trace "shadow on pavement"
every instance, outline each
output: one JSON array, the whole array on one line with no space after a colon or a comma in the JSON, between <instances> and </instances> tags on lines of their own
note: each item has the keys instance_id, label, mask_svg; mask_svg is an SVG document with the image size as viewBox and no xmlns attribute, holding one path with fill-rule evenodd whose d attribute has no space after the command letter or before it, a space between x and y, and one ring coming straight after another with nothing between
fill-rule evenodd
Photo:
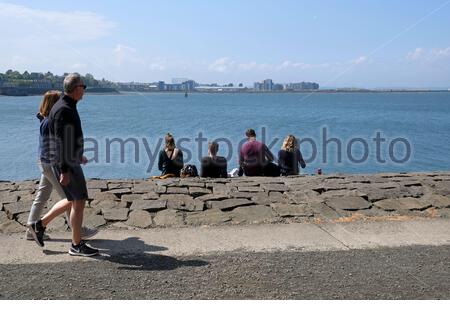
<instances>
[{"instance_id":1,"label":"shadow on pavement","mask_svg":"<svg viewBox=\"0 0 450 320\"><path fill-rule=\"evenodd\" d=\"M144 270L148 271L165 270L173 270L182 267L199 267L208 265L209 263L203 260L179 260L173 257L157 254L152 254L147 252L156 252L168 250L166 247L150 245L146 244L144 241L137 237L131 237L124 240L102 240L96 239L89 242L90 243L101 251L102 255L95 257L98 260L104 260L121 265L117 268L120 270Z\"/></svg>"}]
</instances>

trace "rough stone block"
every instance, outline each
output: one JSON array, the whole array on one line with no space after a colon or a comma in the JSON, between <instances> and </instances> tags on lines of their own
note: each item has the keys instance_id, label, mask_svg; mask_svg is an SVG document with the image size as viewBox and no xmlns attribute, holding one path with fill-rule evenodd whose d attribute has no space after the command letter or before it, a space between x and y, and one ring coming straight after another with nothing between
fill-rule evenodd
<instances>
[{"instance_id":1,"label":"rough stone block","mask_svg":"<svg viewBox=\"0 0 450 320\"><path fill-rule=\"evenodd\" d=\"M262 184L261 187L266 191L272 191L285 192L290 191L290 187L286 185L282 184Z\"/></svg>"},{"instance_id":2,"label":"rough stone block","mask_svg":"<svg viewBox=\"0 0 450 320\"><path fill-rule=\"evenodd\" d=\"M94 201L111 200L111 201L115 200L119 200L119 196L118 198L115 194L106 192L103 192L95 194L94 199Z\"/></svg>"},{"instance_id":3,"label":"rough stone block","mask_svg":"<svg viewBox=\"0 0 450 320\"><path fill-rule=\"evenodd\" d=\"M224 212L219 209L210 209L204 211L190 212L186 213L186 224L195 226L202 225L211 225L222 224L231 221L231 218L229 214Z\"/></svg>"},{"instance_id":4,"label":"rough stone block","mask_svg":"<svg viewBox=\"0 0 450 320\"><path fill-rule=\"evenodd\" d=\"M0 198L0 203L6 204L13 203L17 202L19 199L20 198L16 195L12 194L7 193L9 194L2 195Z\"/></svg>"},{"instance_id":5,"label":"rough stone block","mask_svg":"<svg viewBox=\"0 0 450 320\"><path fill-rule=\"evenodd\" d=\"M123 196L122 194L121 201L124 202L133 202L134 200L143 199L143 195L141 194L124 194Z\"/></svg>"},{"instance_id":6,"label":"rough stone block","mask_svg":"<svg viewBox=\"0 0 450 320\"><path fill-rule=\"evenodd\" d=\"M263 192L264 190L262 188L253 186L239 186L237 187L239 192L256 193Z\"/></svg>"},{"instance_id":7,"label":"rough stone block","mask_svg":"<svg viewBox=\"0 0 450 320\"><path fill-rule=\"evenodd\" d=\"M187 187L167 187L166 193L169 194L186 194L186 196L189 192Z\"/></svg>"},{"instance_id":8,"label":"rough stone block","mask_svg":"<svg viewBox=\"0 0 450 320\"><path fill-rule=\"evenodd\" d=\"M99 208L103 210L105 209L109 209L124 208L128 205L126 204L128 203L120 201L104 200L94 200L90 202L90 207L95 208Z\"/></svg>"},{"instance_id":9,"label":"rough stone block","mask_svg":"<svg viewBox=\"0 0 450 320\"><path fill-rule=\"evenodd\" d=\"M9 220L8 221L0 224L0 233L8 234L15 233L23 232L25 231L25 227L19 224L18 222Z\"/></svg>"},{"instance_id":10,"label":"rough stone block","mask_svg":"<svg viewBox=\"0 0 450 320\"><path fill-rule=\"evenodd\" d=\"M378 201L374 203L375 206L384 210L389 211L415 210L424 210L432 206L431 204L419 199L413 198L398 198L396 199L387 199Z\"/></svg>"},{"instance_id":11,"label":"rough stone block","mask_svg":"<svg viewBox=\"0 0 450 320\"><path fill-rule=\"evenodd\" d=\"M208 208L215 209L215 208L220 209L223 211L228 211L240 206L245 206L249 205L254 204L254 202L250 200L246 199L225 199L227 200L215 201L208 201L206 204Z\"/></svg>"},{"instance_id":12,"label":"rough stone block","mask_svg":"<svg viewBox=\"0 0 450 320\"><path fill-rule=\"evenodd\" d=\"M105 192L110 193L117 195L118 196L125 194L130 194L132 193L131 188L122 188L118 189L111 189Z\"/></svg>"},{"instance_id":13,"label":"rough stone block","mask_svg":"<svg viewBox=\"0 0 450 320\"><path fill-rule=\"evenodd\" d=\"M215 194L210 194L198 197L195 199L202 201L215 201L228 199L230 197L227 195L221 194L217 194L213 193Z\"/></svg>"},{"instance_id":14,"label":"rough stone block","mask_svg":"<svg viewBox=\"0 0 450 320\"><path fill-rule=\"evenodd\" d=\"M150 211L152 212L161 210L166 208L167 201L165 200L136 200L134 201L133 201L131 206L131 210L143 210Z\"/></svg>"},{"instance_id":15,"label":"rough stone block","mask_svg":"<svg viewBox=\"0 0 450 320\"><path fill-rule=\"evenodd\" d=\"M18 202L12 203L4 205L4 210L7 214L8 218L12 220L16 215L20 213L29 212L31 208L32 202L33 201L29 201L25 202L20 201Z\"/></svg>"},{"instance_id":16,"label":"rough stone block","mask_svg":"<svg viewBox=\"0 0 450 320\"><path fill-rule=\"evenodd\" d=\"M202 196L207 194L211 194L211 190L210 190L206 188L200 187L189 187L189 195L194 196L192 197L197 197Z\"/></svg>"},{"instance_id":17,"label":"rough stone block","mask_svg":"<svg viewBox=\"0 0 450 320\"><path fill-rule=\"evenodd\" d=\"M104 190L108 189L108 184L106 180L101 180L93 179L87 181L87 187L90 189L99 189Z\"/></svg>"},{"instance_id":18,"label":"rough stone block","mask_svg":"<svg viewBox=\"0 0 450 320\"><path fill-rule=\"evenodd\" d=\"M109 221L123 221L127 220L128 216L129 210L128 208L117 208L113 209L102 209L103 218Z\"/></svg>"},{"instance_id":19,"label":"rough stone block","mask_svg":"<svg viewBox=\"0 0 450 320\"><path fill-rule=\"evenodd\" d=\"M262 205L250 205L252 206L240 207L236 208L229 213L232 217L233 223L243 223L245 222L250 224L255 223L272 222L277 220L276 214L274 212L270 207Z\"/></svg>"},{"instance_id":20,"label":"rough stone block","mask_svg":"<svg viewBox=\"0 0 450 320\"><path fill-rule=\"evenodd\" d=\"M142 210L135 210L130 212L128 220L125 223L130 226L140 228L147 228L151 226L152 224L152 218L150 213L146 211Z\"/></svg>"},{"instance_id":21,"label":"rough stone block","mask_svg":"<svg viewBox=\"0 0 450 320\"><path fill-rule=\"evenodd\" d=\"M423 197L434 207L439 208L450 208L450 197L439 195L433 194L427 197Z\"/></svg>"},{"instance_id":22,"label":"rough stone block","mask_svg":"<svg viewBox=\"0 0 450 320\"><path fill-rule=\"evenodd\" d=\"M325 202L327 205L334 209L347 210L353 211L357 210L368 209L372 206L372 204L364 199L365 198L354 196L345 196L347 197L336 198L330 199Z\"/></svg>"},{"instance_id":23,"label":"rough stone block","mask_svg":"<svg viewBox=\"0 0 450 320\"><path fill-rule=\"evenodd\" d=\"M104 216L93 214L85 214L83 221L83 224L88 227L90 227L97 228L106 224L106 220L102 217Z\"/></svg>"},{"instance_id":24,"label":"rough stone block","mask_svg":"<svg viewBox=\"0 0 450 320\"><path fill-rule=\"evenodd\" d=\"M281 217L310 217L314 215L308 206L309 205L303 204L288 204L274 203L270 205L272 206L271 207L274 212Z\"/></svg>"},{"instance_id":25,"label":"rough stone block","mask_svg":"<svg viewBox=\"0 0 450 320\"><path fill-rule=\"evenodd\" d=\"M148 193L143 193L142 195L142 199L145 200L155 200L159 199L159 194L155 192L146 192Z\"/></svg>"},{"instance_id":26,"label":"rough stone block","mask_svg":"<svg viewBox=\"0 0 450 320\"><path fill-rule=\"evenodd\" d=\"M166 209L168 210L159 211L153 219L154 222L156 226L167 226L165 227L174 226L180 226L184 225L183 218L183 214L175 210L170 209Z\"/></svg>"}]
</instances>

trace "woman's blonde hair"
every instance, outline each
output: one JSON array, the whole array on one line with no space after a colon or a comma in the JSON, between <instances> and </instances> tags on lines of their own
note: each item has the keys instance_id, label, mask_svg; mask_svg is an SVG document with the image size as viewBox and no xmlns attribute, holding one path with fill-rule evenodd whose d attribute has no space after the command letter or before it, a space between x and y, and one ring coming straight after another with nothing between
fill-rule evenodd
<instances>
[{"instance_id":1,"label":"woman's blonde hair","mask_svg":"<svg viewBox=\"0 0 450 320\"><path fill-rule=\"evenodd\" d=\"M167 133L166 137L165 135L165 147L169 150L174 150L176 147L174 138L170 133Z\"/></svg>"},{"instance_id":2,"label":"woman's blonde hair","mask_svg":"<svg viewBox=\"0 0 450 320\"><path fill-rule=\"evenodd\" d=\"M297 141L294 135L288 135L284 140L283 144L282 145L282 149L290 152L295 151L296 148L297 150Z\"/></svg>"},{"instance_id":3,"label":"woman's blonde hair","mask_svg":"<svg viewBox=\"0 0 450 320\"><path fill-rule=\"evenodd\" d=\"M39 112L41 116L46 117L48 116L54 104L58 101L61 96L61 91L52 90L51 91L47 91L44 95L43 99L40 105Z\"/></svg>"}]
</instances>

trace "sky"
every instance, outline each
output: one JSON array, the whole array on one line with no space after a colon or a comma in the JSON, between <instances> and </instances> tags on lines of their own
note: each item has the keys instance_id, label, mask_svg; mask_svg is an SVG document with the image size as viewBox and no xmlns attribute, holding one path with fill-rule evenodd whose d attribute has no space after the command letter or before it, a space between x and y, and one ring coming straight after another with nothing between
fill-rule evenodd
<instances>
[{"instance_id":1,"label":"sky","mask_svg":"<svg viewBox=\"0 0 450 320\"><path fill-rule=\"evenodd\" d=\"M269 78L278 83L309 81L318 82L322 87L409 88L450 88L450 0L406 1L338 1L284 0L272 1L258 0L196 1L131 1L99 0L55 1L51 0L21 1L0 1L0 73L9 69L33 72L52 72L56 74L67 72L92 73L94 77L117 81L151 82L161 80L168 82L177 77L193 79L200 83L243 83L247 85Z\"/></svg>"}]
</instances>

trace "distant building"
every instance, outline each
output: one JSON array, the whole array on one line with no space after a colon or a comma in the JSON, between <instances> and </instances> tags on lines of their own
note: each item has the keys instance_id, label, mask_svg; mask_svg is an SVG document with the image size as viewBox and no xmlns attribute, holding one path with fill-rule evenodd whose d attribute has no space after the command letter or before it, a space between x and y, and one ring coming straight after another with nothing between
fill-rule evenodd
<instances>
[{"instance_id":1,"label":"distant building","mask_svg":"<svg viewBox=\"0 0 450 320\"><path fill-rule=\"evenodd\" d=\"M172 78L172 84L182 84L187 81L189 81L189 79L187 78Z\"/></svg>"},{"instance_id":2,"label":"distant building","mask_svg":"<svg viewBox=\"0 0 450 320\"><path fill-rule=\"evenodd\" d=\"M311 82L301 82L299 83L290 83L286 85L286 89L289 90L297 91L308 90L318 90L319 88L319 84Z\"/></svg>"},{"instance_id":3,"label":"distant building","mask_svg":"<svg viewBox=\"0 0 450 320\"><path fill-rule=\"evenodd\" d=\"M263 85L264 91L272 91L273 89L273 83L272 79L267 79L263 81Z\"/></svg>"}]
</instances>

